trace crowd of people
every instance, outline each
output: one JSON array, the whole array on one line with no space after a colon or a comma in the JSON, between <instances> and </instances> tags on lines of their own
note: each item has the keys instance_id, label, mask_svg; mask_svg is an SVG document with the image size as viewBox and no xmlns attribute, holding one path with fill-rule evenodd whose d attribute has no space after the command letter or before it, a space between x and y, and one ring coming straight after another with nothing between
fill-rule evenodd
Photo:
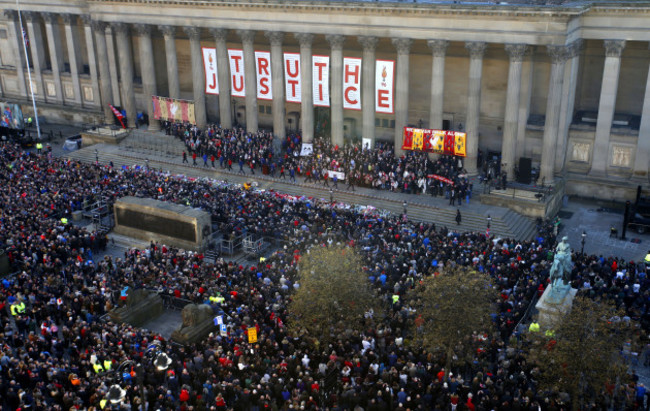
<instances>
[{"instance_id":1,"label":"crowd of people","mask_svg":"<svg viewBox=\"0 0 650 411\"><path fill-rule=\"evenodd\" d=\"M529 241L487 238L484 233L460 233L431 223L411 221L398 215L380 215L315 199L291 197L274 191L243 191L241 187L206 179L191 179L141 167L113 168L109 165L88 165L43 154L29 153L10 143L0 145L0 247L7 253L14 275L3 278L0 290L0 401L3 409L143 409L173 409L260 410L265 409L402 410L410 409L547 410L568 409L571 400L565 393L540 390L533 367L511 337L520 333L518 325L533 300L547 286L553 237ZM274 239L282 244L266 260L247 267L222 259L208 261L203 254L152 243L145 249L130 249L118 258L101 254L108 242L105 234L87 231L72 224L72 213L102 197L110 203L127 194L199 207L211 213L223 235L251 234ZM318 347L287 332L287 304L300 283L296 268L301 255L311 247L327 246L333 242L356 247L367 262L364 269L379 296L392 304L385 320L357 335L341 336L333 344ZM392 303L394 295L403 296L420 280L454 266L469 266L491 275L501 295L493 316L496 330L468 368L452 362L452 369L444 369L444 360L423 349L406 345L415 314L407 297ZM137 288L149 288L171 297L209 304L226 319L227 336L216 332L200 343L183 348L150 331L108 321L104 315L122 302L124 295ZM612 257L577 255L572 285L588 295L612 298L648 330L649 281L638 265ZM215 146L236 152L243 150L261 162L272 144L263 133L252 137L238 132ZM173 361L165 372L156 372L145 353L155 340ZM342 149L341 163L375 167L381 149L356 157L353 147ZM119 365L129 361L146 369L142 391L137 387L138 375L114 373ZM127 395L118 405L106 400L111 385L120 383ZM616 400L634 405L636 386L628 386ZM210 149L210 141L190 136L198 151ZM247 344L246 329L257 327L258 343ZM592 409L609 406L613 398L605 396ZM416 157L407 161L415 174L420 166ZM254 141L240 144L240 137Z\"/></svg>"},{"instance_id":2,"label":"crowd of people","mask_svg":"<svg viewBox=\"0 0 650 411\"><path fill-rule=\"evenodd\" d=\"M337 189L339 183L346 184L347 190L359 186L415 194L429 194L433 196L445 196L452 204L470 201L472 186L462 166L462 160L452 156L441 156L433 161L425 152L407 151L403 156L395 155L392 144L378 141L374 148L362 148L360 143L338 146L325 139L317 138L312 144L312 152L306 155L301 155L302 140L299 134L291 134L282 141L275 142L270 132L247 133L243 128L222 129L214 124L203 131L193 126L167 122L165 128L167 133L183 140L186 150L183 155L183 162L191 163L188 157L192 157L192 165L224 169L245 174L265 173L271 176L296 181L296 177L302 177L305 182L320 183Z\"/></svg>"}]
</instances>

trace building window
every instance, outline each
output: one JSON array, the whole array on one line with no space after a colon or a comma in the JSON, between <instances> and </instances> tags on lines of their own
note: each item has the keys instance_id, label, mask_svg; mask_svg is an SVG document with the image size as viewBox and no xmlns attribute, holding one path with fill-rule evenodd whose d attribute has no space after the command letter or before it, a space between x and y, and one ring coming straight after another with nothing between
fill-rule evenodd
<instances>
[{"instance_id":1,"label":"building window","mask_svg":"<svg viewBox=\"0 0 650 411\"><path fill-rule=\"evenodd\" d=\"M390 123L390 128L393 128L394 130L395 126L395 120L391 120Z\"/></svg>"},{"instance_id":2,"label":"building window","mask_svg":"<svg viewBox=\"0 0 650 411\"><path fill-rule=\"evenodd\" d=\"M259 107L258 105L258 110L260 114L264 114L265 110L264 106L260 105Z\"/></svg>"},{"instance_id":3,"label":"building window","mask_svg":"<svg viewBox=\"0 0 650 411\"><path fill-rule=\"evenodd\" d=\"M272 106L266 106L266 114L272 114Z\"/></svg>"}]
</instances>

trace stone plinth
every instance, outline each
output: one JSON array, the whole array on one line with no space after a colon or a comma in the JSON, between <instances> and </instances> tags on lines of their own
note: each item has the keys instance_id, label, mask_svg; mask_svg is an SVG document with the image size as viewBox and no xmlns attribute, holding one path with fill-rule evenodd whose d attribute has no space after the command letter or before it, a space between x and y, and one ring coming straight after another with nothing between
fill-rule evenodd
<instances>
[{"instance_id":1,"label":"stone plinth","mask_svg":"<svg viewBox=\"0 0 650 411\"><path fill-rule=\"evenodd\" d=\"M171 339L181 344L187 345L198 342L207 337L215 328L213 321L213 308L206 304L196 305L198 304L189 304L183 308L182 313L183 322L180 328L172 333Z\"/></svg>"},{"instance_id":2,"label":"stone plinth","mask_svg":"<svg viewBox=\"0 0 650 411\"><path fill-rule=\"evenodd\" d=\"M552 286L547 287L542 296L535 306L539 313L539 324L544 328L552 328L554 323L560 316L565 314L570 311L573 301L577 292L577 289L571 288L559 299L555 299L551 294Z\"/></svg>"},{"instance_id":3,"label":"stone plinth","mask_svg":"<svg viewBox=\"0 0 650 411\"><path fill-rule=\"evenodd\" d=\"M148 241L158 241L165 244L186 249L199 250L203 249L204 243L211 233L211 218L209 213L198 209L167 202L146 198L140 198L129 196L119 200L114 204L115 220L115 233Z\"/></svg>"},{"instance_id":4,"label":"stone plinth","mask_svg":"<svg viewBox=\"0 0 650 411\"><path fill-rule=\"evenodd\" d=\"M83 147L101 143L117 145L129 135L129 131L122 129L115 129L107 127L100 127L95 130L88 130L81 133Z\"/></svg>"},{"instance_id":5,"label":"stone plinth","mask_svg":"<svg viewBox=\"0 0 650 411\"><path fill-rule=\"evenodd\" d=\"M148 321L161 315L164 309L162 299L156 292L143 289L131 290L124 306L112 310L109 315L112 321L119 323L127 323L136 326L140 326Z\"/></svg>"}]
</instances>

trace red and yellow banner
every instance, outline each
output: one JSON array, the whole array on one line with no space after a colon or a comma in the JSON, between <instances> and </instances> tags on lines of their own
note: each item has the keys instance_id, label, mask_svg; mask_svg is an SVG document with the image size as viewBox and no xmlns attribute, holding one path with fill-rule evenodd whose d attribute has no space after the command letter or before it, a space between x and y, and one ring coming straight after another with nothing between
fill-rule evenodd
<instances>
[{"instance_id":1,"label":"red and yellow banner","mask_svg":"<svg viewBox=\"0 0 650 411\"><path fill-rule=\"evenodd\" d=\"M158 120L196 124L194 108L194 103L190 101L158 96L152 96L152 102L154 110L154 119Z\"/></svg>"},{"instance_id":2,"label":"red and yellow banner","mask_svg":"<svg viewBox=\"0 0 650 411\"><path fill-rule=\"evenodd\" d=\"M466 133L453 131L427 129L423 129L410 127L404 127L402 150L414 150L465 157L466 155Z\"/></svg>"}]
</instances>

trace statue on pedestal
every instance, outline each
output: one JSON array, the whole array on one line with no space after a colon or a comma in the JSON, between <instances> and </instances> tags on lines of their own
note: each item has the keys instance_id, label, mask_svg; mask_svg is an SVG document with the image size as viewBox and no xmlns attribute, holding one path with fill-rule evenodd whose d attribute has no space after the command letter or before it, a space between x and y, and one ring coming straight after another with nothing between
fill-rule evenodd
<instances>
[{"instance_id":1,"label":"statue on pedestal","mask_svg":"<svg viewBox=\"0 0 650 411\"><path fill-rule=\"evenodd\" d=\"M554 260L550 270L551 289L550 291L549 298L553 301L561 301L570 289L570 279L573 266L571 259L571 248L567 241L568 237L565 236L557 246L555 250Z\"/></svg>"}]
</instances>

